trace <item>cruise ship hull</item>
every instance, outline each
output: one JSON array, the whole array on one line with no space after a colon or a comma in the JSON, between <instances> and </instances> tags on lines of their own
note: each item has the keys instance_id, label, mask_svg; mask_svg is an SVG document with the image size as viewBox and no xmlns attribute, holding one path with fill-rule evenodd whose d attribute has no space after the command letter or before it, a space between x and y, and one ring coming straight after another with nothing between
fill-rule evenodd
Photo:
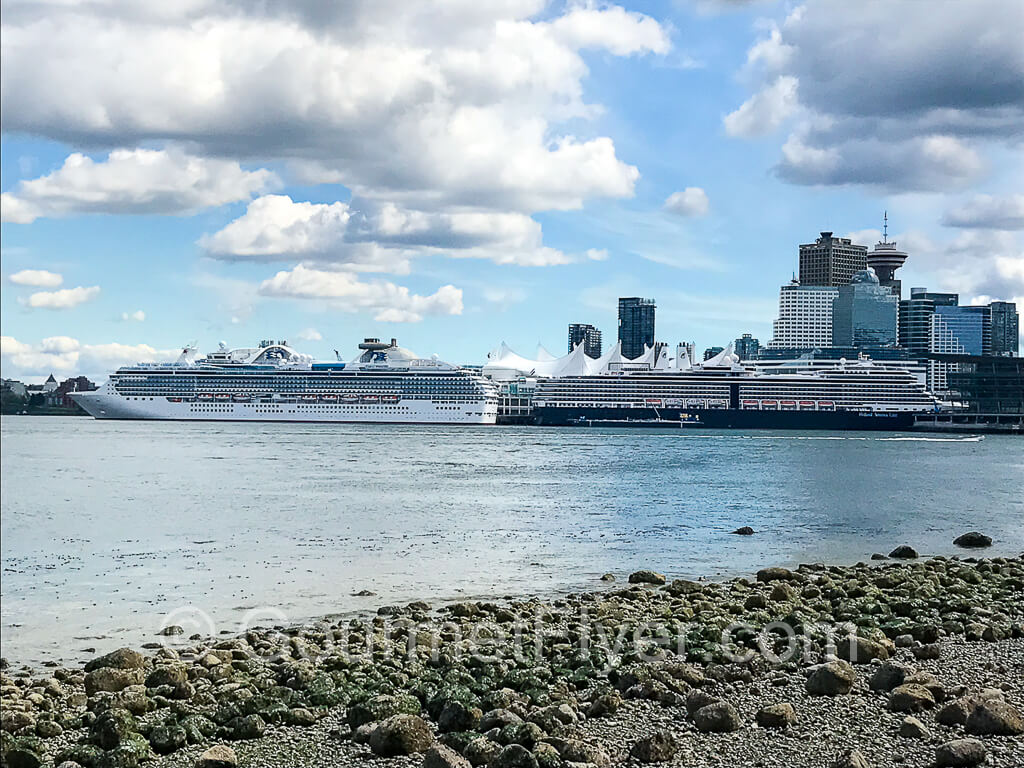
<instances>
[{"instance_id":1,"label":"cruise ship hull","mask_svg":"<svg viewBox=\"0 0 1024 768\"><path fill-rule=\"evenodd\" d=\"M534 408L537 424L554 426L637 427L744 429L836 430L903 430L911 428L914 422L914 412L805 411L722 409L663 408L571 407L546 406Z\"/></svg>"},{"instance_id":2,"label":"cruise ship hull","mask_svg":"<svg viewBox=\"0 0 1024 768\"><path fill-rule=\"evenodd\" d=\"M206 402L190 401L175 402L164 397L130 398L109 392L106 386L97 391L76 393L71 396L89 414L98 419L141 420L222 421L430 424L495 424L497 413L497 403L433 403L427 400L405 400L393 405L361 403L355 404L317 402L313 403L296 402Z\"/></svg>"}]
</instances>

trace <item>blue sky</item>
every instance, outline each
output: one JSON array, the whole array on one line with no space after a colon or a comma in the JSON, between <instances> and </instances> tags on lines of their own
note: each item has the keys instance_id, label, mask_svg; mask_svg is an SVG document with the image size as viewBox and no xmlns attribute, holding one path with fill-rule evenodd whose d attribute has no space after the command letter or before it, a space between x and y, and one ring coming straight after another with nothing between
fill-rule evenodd
<instances>
[{"instance_id":1,"label":"blue sky","mask_svg":"<svg viewBox=\"0 0 1024 768\"><path fill-rule=\"evenodd\" d=\"M467 0L422 4L370 2L286 12L217 0L191 0L175 8L136 13L120 0L83 5L4 1L2 188L2 373L30 380L83 373L98 378L119 363L164 356L192 339L203 349L280 337L317 356L348 355L363 336L398 337L404 346L456 362L479 363L501 340L529 355L539 341L559 354L570 322L592 322L614 341L616 297L637 294L658 300L657 338L720 346L746 331L768 341L779 288L796 268L797 245L828 229L873 245L886 209L891 233L910 254L902 283L961 292L965 298L1024 300L1024 152L1024 68L1018 42L1024 11L1014 0L961 3L693 0L613 4L511 0L482 9Z\"/></svg>"}]
</instances>

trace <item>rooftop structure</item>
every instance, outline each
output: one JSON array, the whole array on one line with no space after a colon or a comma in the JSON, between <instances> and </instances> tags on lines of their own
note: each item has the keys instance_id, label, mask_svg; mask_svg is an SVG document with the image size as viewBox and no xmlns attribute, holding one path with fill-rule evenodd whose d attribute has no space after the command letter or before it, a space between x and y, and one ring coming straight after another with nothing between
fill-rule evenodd
<instances>
[{"instance_id":1,"label":"rooftop structure","mask_svg":"<svg viewBox=\"0 0 1024 768\"><path fill-rule=\"evenodd\" d=\"M867 268L867 247L852 243L851 239L834 237L832 232L821 232L815 243L799 245L799 281L802 286L815 286L836 287L849 283L855 272Z\"/></svg>"},{"instance_id":2,"label":"rooftop structure","mask_svg":"<svg viewBox=\"0 0 1024 768\"><path fill-rule=\"evenodd\" d=\"M884 216L883 235L883 241L876 243L874 248L867 256L867 266L873 269L877 276L880 284L888 289L899 298L901 297L901 281L895 278L895 271L901 267L908 257L907 253L898 249L895 241L889 242L887 238L887 211Z\"/></svg>"}]
</instances>

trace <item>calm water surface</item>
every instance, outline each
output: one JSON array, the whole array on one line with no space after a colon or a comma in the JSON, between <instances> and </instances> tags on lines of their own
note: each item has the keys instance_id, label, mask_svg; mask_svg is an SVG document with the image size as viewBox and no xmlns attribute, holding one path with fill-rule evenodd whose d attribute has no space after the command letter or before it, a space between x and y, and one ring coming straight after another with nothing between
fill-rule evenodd
<instances>
[{"instance_id":1,"label":"calm water surface","mask_svg":"<svg viewBox=\"0 0 1024 768\"><path fill-rule=\"evenodd\" d=\"M853 562L907 542L923 553L952 553L951 538L975 528L996 538L991 554L1019 553L1024 546L1024 440L1012 437L909 436L905 434L667 431L540 428L124 422L55 417L2 418L2 654L16 661L81 658L84 649L150 641L169 613L190 631L236 630L243 621L287 622L419 598L440 600L483 595L538 594L597 587L599 574L653 567L673 577L722 577L774 564L814 561ZM727 532L748 523L759 532L754 537L734 537Z\"/></svg>"}]
</instances>

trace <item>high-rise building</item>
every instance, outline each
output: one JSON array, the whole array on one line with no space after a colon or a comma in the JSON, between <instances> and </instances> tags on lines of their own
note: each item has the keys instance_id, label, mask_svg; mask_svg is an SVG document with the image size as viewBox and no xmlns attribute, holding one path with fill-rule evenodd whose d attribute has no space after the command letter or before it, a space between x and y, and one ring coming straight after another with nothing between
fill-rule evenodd
<instances>
[{"instance_id":1,"label":"high-rise building","mask_svg":"<svg viewBox=\"0 0 1024 768\"><path fill-rule=\"evenodd\" d=\"M898 342L897 328L899 303L898 296L887 287L881 285L872 268L855 273L850 284L839 286L833 305L832 328L832 345L842 347L874 347L895 346Z\"/></svg>"},{"instance_id":2,"label":"high-rise building","mask_svg":"<svg viewBox=\"0 0 1024 768\"><path fill-rule=\"evenodd\" d=\"M628 359L633 359L642 355L647 347L653 347L655 342L655 314L656 304L654 300L635 297L619 298L618 305L618 339L621 343L621 354Z\"/></svg>"},{"instance_id":3,"label":"high-rise building","mask_svg":"<svg viewBox=\"0 0 1024 768\"><path fill-rule=\"evenodd\" d=\"M987 354L1002 356L1019 356L1019 315L1017 311L1016 304L1012 302L996 301L989 304L990 314L990 339Z\"/></svg>"},{"instance_id":4,"label":"high-rise building","mask_svg":"<svg viewBox=\"0 0 1024 768\"><path fill-rule=\"evenodd\" d=\"M901 298L901 281L895 278L895 271L902 266L908 257L907 253L896 248L896 242L889 242L887 238L887 211L884 216L883 235L883 241L876 243L874 248L867 256L867 265L875 271L881 286L888 288L897 298Z\"/></svg>"},{"instance_id":5,"label":"high-rise building","mask_svg":"<svg viewBox=\"0 0 1024 768\"><path fill-rule=\"evenodd\" d=\"M821 232L815 243L799 245L799 282L803 287L816 286L836 287L850 283L854 273L867 268L867 247L852 243L851 239L834 237L832 232Z\"/></svg>"},{"instance_id":6,"label":"high-rise building","mask_svg":"<svg viewBox=\"0 0 1024 768\"><path fill-rule=\"evenodd\" d=\"M832 346L833 303L838 294L838 288L815 285L806 286L795 280L780 289L779 314L773 325L773 339L766 344L768 348L811 349Z\"/></svg>"},{"instance_id":7,"label":"high-rise building","mask_svg":"<svg viewBox=\"0 0 1024 768\"><path fill-rule=\"evenodd\" d=\"M572 352L578 344L584 344L584 352L588 357L596 358L601 356L602 344L601 331L591 324L574 323L568 325L568 352Z\"/></svg>"},{"instance_id":8,"label":"high-rise building","mask_svg":"<svg viewBox=\"0 0 1024 768\"><path fill-rule=\"evenodd\" d=\"M703 360L706 361L714 357L725 350L720 346L711 346L713 347L706 348L703 353Z\"/></svg>"},{"instance_id":9,"label":"high-rise building","mask_svg":"<svg viewBox=\"0 0 1024 768\"><path fill-rule=\"evenodd\" d=\"M734 341L734 353L742 360L750 360L756 358L760 347L759 339L755 338L749 333L745 333Z\"/></svg>"},{"instance_id":10,"label":"high-rise building","mask_svg":"<svg viewBox=\"0 0 1024 768\"><path fill-rule=\"evenodd\" d=\"M900 323L899 334L900 344L914 354L922 356L938 355L981 356L990 345L991 327L989 306L959 306L959 294L930 292L922 288L911 288L911 298L900 302ZM929 359L926 386L933 392L942 394L948 391L948 374L957 371L957 364L942 359Z\"/></svg>"}]
</instances>

